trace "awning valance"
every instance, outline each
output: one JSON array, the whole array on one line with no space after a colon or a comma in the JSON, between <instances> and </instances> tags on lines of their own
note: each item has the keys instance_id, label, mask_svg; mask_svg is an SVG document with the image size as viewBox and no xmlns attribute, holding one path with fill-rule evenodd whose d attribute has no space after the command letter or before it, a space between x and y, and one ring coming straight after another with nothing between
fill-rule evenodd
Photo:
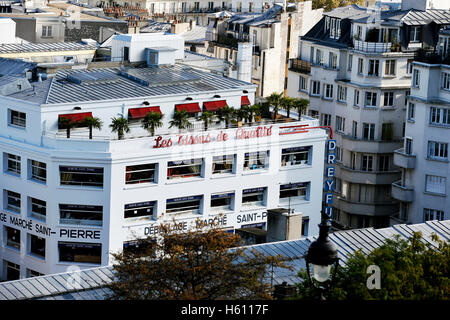
<instances>
[{"instance_id":1,"label":"awning valance","mask_svg":"<svg viewBox=\"0 0 450 320\"><path fill-rule=\"evenodd\" d=\"M184 110L189 113L196 113L201 112L201 110L199 104L200 103L190 103L186 104L181 104L175 105L176 110L180 111Z\"/></svg>"},{"instance_id":2,"label":"awning valance","mask_svg":"<svg viewBox=\"0 0 450 320\"><path fill-rule=\"evenodd\" d=\"M64 118L68 119L72 119L72 122L82 122L87 117L92 117L92 112L86 112L84 113L65 114L63 114L59 115L59 119Z\"/></svg>"},{"instance_id":3,"label":"awning valance","mask_svg":"<svg viewBox=\"0 0 450 320\"><path fill-rule=\"evenodd\" d=\"M242 96L241 99L241 106L251 105L249 104L251 104L248 98L248 96Z\"/></svg>"}]
</instances>

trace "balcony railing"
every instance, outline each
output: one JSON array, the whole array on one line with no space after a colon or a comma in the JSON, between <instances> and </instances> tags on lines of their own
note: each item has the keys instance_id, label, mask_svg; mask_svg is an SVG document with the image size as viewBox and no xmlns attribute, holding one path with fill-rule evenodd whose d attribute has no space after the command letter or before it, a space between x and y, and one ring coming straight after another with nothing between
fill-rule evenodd
<instances>
[{"instance_id":1,"label":"balcony railing","mask_svg":"<svg viewBox=\"0 0 450 320\"><path fill-rule=\"evenodd\" d=\"M396 199L403 202L412 202L414 199L414 188L403 185L401 180L392 183L392 198Z\"/></svg>"},{"instance_id":2,"label":"balcony railing","mask_svg":"<svg viewBox=\"0 0 450 320\"><path fill-rule=\"evenodd\" d=\"M414 154L406 154L404 148L401 148L394 151L394 165L395 165L402 168L409 169L414 169L415 167L416 155Z\"/></svg>"},{"instance_id":3,"label":"balcony railing","mask_svg":"<svg viewBox=\"0 0 450 320\"><path fill-rule=\"evenodd\" d=\"M290 70L306 74L310 74L311 70L311 64L310 62L299 59L291 59L291 63Z\"/></svg>"},{"instance_id":4,"label":"balcony railing","mask_svg":"<svg viewBox=\"0 0 450 320\"><path fill-rule=\"evenodd\" d=\"M354 40L353 43L354 49L360 51L368 53L380 53L391 52L392 50L392 43L387 43L369 42L358 40Z\"/></svg>"}]
</instances>

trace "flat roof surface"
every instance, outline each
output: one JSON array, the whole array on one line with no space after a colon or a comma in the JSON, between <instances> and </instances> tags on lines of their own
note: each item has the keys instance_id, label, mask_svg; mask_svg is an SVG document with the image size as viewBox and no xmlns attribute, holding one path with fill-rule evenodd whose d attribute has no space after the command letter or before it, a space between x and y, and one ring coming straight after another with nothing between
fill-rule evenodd
<instances>
[{"instance_id":1,"label":"flat roof surface","mask_svg":"<svg viewBox=\"0 0 450 320\"><path fill-rule=\"evenodd\" d=\"M27 299L50 300L105 300L110 292L106 286L114 280L113 268L109 265L70 273L55 274L4 282L0 283L0 300L22 300ZM450 238L450 220L440 221L436 220L414 225L400 224L392 227L380 229L369 228L335 232L330 234L329 238L337 246L340 264L345 264L349 255L360 249L365 253L369 253L374 249L384 244L386 240L396 235L404 239L411 237L414 232L422 232L422 241L436 247L438 245L430 238L434 232L440 239L448 242ZM316 236L294 240L266 243L246 247L255 250L265 255L281 255L286 258L287 264L292 266L293 270L275 268L269 272L271 277L265 281L273 281L274 285L283 283L294 284L300 281L297 275L300 270L306 267L304 257L311 243L316 240ZM77 279L79 275L80 280L77 287L73 286L73 279Z\"/></svg>"},{"instance_id":2,"label":"flat roof surface","mask_svg":"<svg viewBox=\"0 0 450 320\"><path fill-rule=\"evenodd\" d=\"M43 52L66 51L94 50L98 49L97 48L96 44L86 44L75 42L58 42L54 43L24 43L0 44L0 54L5 53L16 53L27 52Z\"/></svg>"}]
</instances>

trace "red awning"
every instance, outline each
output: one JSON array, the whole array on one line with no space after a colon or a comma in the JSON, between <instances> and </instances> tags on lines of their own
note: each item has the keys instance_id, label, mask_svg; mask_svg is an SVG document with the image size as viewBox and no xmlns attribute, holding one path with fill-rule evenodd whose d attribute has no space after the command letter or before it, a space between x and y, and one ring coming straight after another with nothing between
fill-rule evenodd
<instances>
[{"instance_id":1,"label":"red awning","mask_svg":"<svg viewBox=\"0 0 450 320\"><path fill-rule=\"evenodd\" d=\"M81 122L87 117L92 117L92 112L86 112L84 113L66 114L59 115L59 118L63 118L72 119L72 122Z\"/></svg>"},{"instance_id":2,"label":"red awning","mask_svg":"<svg viewBox=\"0 0 450 320\"><path fill-rule=\"evenodd\" d=\"M181 104L175 105L176 110L180 111L184 110L189 113L196 113L201 112L201 110L199 104L200 103L190 103L186 104Z\"/></svg>"},{"instance_id":3,"label":"red awning","mask_svg":"<svg viewBox=\"0 0 450 320\"><path fill-rule=\"evenodd\" d=\"M249 104L251 104L248 98L248 96L242 96L241 99L241 106L251 105Z\"/></svg>"},{"instance_id":4,"label":"red awning","mask_svg":"<svg viewBox=\"0 0 450 320\"><path fill-rule=\"evenodd\" d=\"M162 113L159 106L154 106L156 107L151 107L133 108L129 109L129 115L134 119L143 118L145 117L147 113L154 112L161 114L163 114Z\"/></svg>"},{"instance_id":5,"label":"red awning","mask_svg":"<svg viewBox=\"0 0 450 320\"><path fill-rule=\"evenodd\" d=\"M221 101L216 101L204 102L203 104L206 110L211 111L215 111L227 105L226 100L219 100Z\"/></svg>"}]
</instances>

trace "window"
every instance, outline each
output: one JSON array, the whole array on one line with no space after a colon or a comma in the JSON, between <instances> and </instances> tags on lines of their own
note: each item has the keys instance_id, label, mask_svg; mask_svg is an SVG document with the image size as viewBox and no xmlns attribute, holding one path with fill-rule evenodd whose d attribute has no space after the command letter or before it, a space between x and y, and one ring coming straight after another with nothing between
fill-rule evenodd
<instances>
[{"instance_id":1,"label":"window","mask_svg":"<svg viewBox=\"0 0 450 320\"><path fill-rule=\"evenodd\" d=\"M389 123L391 122L387 123L383 123L382 125L382 129L381 140L386 141L392 141L393 137L393 132L394 128L393 127L393 123Z\"/></svg>"},{"instance_id":2,"label":"window","mask_svg":"<svg viewBox=\"0 0 450 320\"><path fill-rule=\"evenodd\" d=\"M6 279L7 281L18 280L20 277L20 265L4 260L5 261L6 275Z\"/></svg>"},{"instance_id":3,"label":"window","mask_svg":"<svg viewBox=\"0 0 450 320\"><path fill-rule=\"evenodd\" d=\"M413 26L411 27L410 28L410 42L420 42L421 36L421 27L419 26Z\"/></svg>"},{"instance_id":4,"label":"window","mask_svg":"<svg viewBox=\"0 0 450 320\"><path fill-rule=\"evenodd\" d=\"M433 124L446 125L450 125L450 109L440 108L434 107L430 107L430 123Z\"/></svg>"},{"instance_id":5,"label":"window","mask_svg":"<svg viewBox=\"0 0 450 320\"><path fill-rule=\"evenodd\" d=\"M20 176L21 172L21 157L19 156L7 153L5 153L6 163L6 171L9 173Z\"/></svg>"},{"instance_id":6,"label":"window","mask_svg":"<svg viewBox=\"0 0 450 320\"><path fill-rule=\"evenodd\" d=\"M347 98L347 87L345 87L338 85L338 101L345 102Z\"/></svg>"},{"instance_id":7,"label":"window","mask_svg":"<svg viewBox=\"0 0 450 320\"><path fill-rule=\"evenodd\" d=\"M328 114L322 113L322 125L325 126L330 126L331 124L331 114Z\"/></svg>"},{"instance_id":8,"label":"window","mask_svg":"<svg viewBox=\"0 0 450 320\"><path fill-rule=\"evenodd\" d=\"M350 54L348 57L347 69L348 71L352 71L352 65L353 59L353 55Z\"/></svg>"},{"instance_id":9,"label":"window","mask_svg":"<svg viewBox=\"0 0 450 320\"><path fill-rule=\"evenodd\" d=\"M410 120L414 120L415 116L415 104L410 102L408 105L407 112L407 119Z\"/></svg>"},{"instance_id":10,"label":"window","mask_svg":"<svg viewBox=\"0 0 450 320\"><path fill-rule=\"evenodd\" d=\"M362 158L361 170L364 171L373 171L373 156L369 155L363 155Z\"/></svg>"},{"instance_id":11,"label":"window","mask_svg":"<svg viewBox=\"0 0 450 320\"><path fill-rule=\"evenodd\" d=\"M58 242L59 258L59 262L71 262L82 263L101 264L102 245L99 243L86 243L64 242Z\"/></svg>"},{"instance_id":12,"label":"window","mask_svg":"<svg viewBox=\"0 0 450 320\"><path fill-rule=\"evenodd\" d=\"M102 226L103 207L101 206L88 205L70 204L59 204L60 216L60 223L63 224L83 225L98 226Z\"/></svg>"},{"instance_id":13,"label":"window","mask_svg":"<svg viewBox=\"0 0 450 320\"><path fill-rule=\"evenodd\" d=\"M444 217L445 217L444 212L445 211L439 210L424 208L424 221L439 220L445 220Z\"/></svg>"},{"instance_id":14,"label":"window","mask_svg":"<svg viewBox=\"0 0 450 320\"><path fill-rule=\"evenodd\" d=\"M374 140L375 124L371 123L363 123L363 139L366 140Z\"/></svg>"},{"instance_id":15,"label":"window","mask_svg":"<svg viewBox=\"0 0 450 320\"><path fill-rule=\"evenodd\" d=\"M366 92L366 101L365 106L368 107L376 107L377 105L377 93L373 92Z\"/></svg>"},{"instance_id":16,"label":"window","mask_svg":"<svg viewBox=\"0 0 450 320\"><path fill-rule=\"evenodd\" d=\"M232 210L233 209L234 197L234 192L230 193L222 193L212 194L211 197L211 201L210 208L211 206L211 211L228 210Z\"/></svg>"},{"instance_id":17,"label":"window","mask_svg":"<svg viewBox=\"0 0 450 320\"><path fill-rule=\"evenodd\" d=\"M167 175L167 179L172 180L170 179L185 178L199 177L201 176L203 160L200 158L194 159L175 161L169 161L168 164Z\"/></svg>"},{"instance_id":18,"label":"window","mask_svg":"<svg viewBox=\"0 0 450 320\"><path fill-rule=\"evenodd\" d=\"M148 256L150 255L154 256L154 252L152 251L149 252L152 248L156 242L156 241L148 239L138 239L140 240L135 240L127 241L123 242L123 254L126 255Z\"/></svg>"},{"instance_id":19,"label":"window","mask_svg":"<svg viewBox=\"0 0 450 320\"><path fill-rule=\"evenodd\" d=\"M311 95L320 95L320 82L318 81L311 80Z\"/></svg>"},{"instance_id":20,"label":"window","mask_svg":"<svg viewBox=\"0 0 450 320\"><path fill-rule=\"evenodd\" d=\"M389 171L390 167L390 156L388 155L380 155L378 159L378 171Z\"/></svg>"},{"instance_id":21,"label":"window","mask_svg":"<svg viewBox=\"0 0 450 320\"><path fill-rule=\"evenodd\" d=\"M386 107L393 107L394 105L394 92L384 92L384 104L382 104Z\"/></svg>"},{"instance_id":22,"label":"window","mask_svg":"<svg viewBox=\"0 0 450 320\"><path fill-rule=\"evenodd\" d=\"M318 119L319 117L319 112L320 111L314 110L309 109L308 112L308 116L309 116L313 118Z\"/></svg>"},{"instance_id":23,"label":"window","mask_svg":"<svg viewBox=\"0 0 450 320\"><path fill-rule=\"evenodd\" d=\"M43 221L45 222L46 220L46 201L41 200L33 198L34 197L29 197L29 216Z\"/></svg>"},{"instance_id":24,"label":"window","mask_svg":"<svg viewBox=\"0 0 450 320\"><path fill-rule=\"evenodd\" d=\"M4 206L6 210L12 211L16 213L20 213L21 207L21 195L18 193L7 190L5 190L6 199L5 204L5 206Z\"/></svg>"},{"instance_id":25,"label":"window","mask_svg":"<svg viewBox=\"0 0 450 320\"><path fill-rule=\"evenodd\" d=\"M20 230L6 226L5 225L6 241L6 245L9 247L14 248L18 250L20 250Z\"/></svg>"},{"instance_id":26,"label":"window","mask_svg":"<svg viewBox=\"0 0 450 320\"><path fill-rule=\"evenodd\" d=\"M329 84L324 84L324 98L331 99L333 98L333 85Z\"/></svg>"},{"instance_id":27,"label":"window","mask_svg":"<svg viewBox=\"0 0 450 320\"><path fill-rule=\"evenodd\" d=\"M409 138L405 138L404 147L405 154L409 155L413 154L412 153L413 140Z\"/></svg>"},{"instance_id":28,"label":"window","mask_svg":"<svg viewBox=\"0 0 450 320\"><path fill-rule=\"evenodd\" d=\"M304 165L308 164L312 148L311 146L306 146L308 147L298 147L288 148L282 149L281 164L282 167L296 165Z\"/></svg>"},{"instance_id":29,"label":"window","mask_svg":"<svg viewBox=\"0 0 450 320\"><path fill-rule=\"evenodd\" d=\"M391 76L395 75L396 60L386 60L385 63L385 75Z\"/></svg>"},{"instance_id":30,"label":"window","mask_svg":"<svg viewBox=\"0 0 450 320\"><path fill-rule=\"evenodd\" d=\"M418 88L420 84L420 70L416 69L414 69L413 72L413 81L412 86L416 88Z\"/></svg>"},{"instance_id":31,"label":"window","mask_svg":"<svg viewBox=\"0 0 450 320\"><path fill-rule=\"evenodd\" d=\"M308 197L310 182L304 182L300 183L295 183L280 185L280 192L279 199L280 197L280 202L285 202L301 200L308 200Z\"/></svg>"},{"instance_id":32,"label":"window","mask_svg":"<svg viewBox=\"0 0 450 320\"><path fill-rule=\"evenodd\" d=\"M363 72L364 60L362 58L358 58L358 74L363 74Z\"/></svg>"},{"instance_id":33,"label":"window","mask_svg":"<svg viewBox=\"0 0 450 320\"><path fill-rule=\"evenodd\" d=\"M155 210L156 202L154 201L149 201L145 202L125 204L124 209L124 217L125 219L134 218L147 218L147 219L152 217Z\"/></svg>"},{"instance_id":34,"label":"window","mask_svg":"<svg viewBox=\"0 0 450 320\"><path fill-rule=\"evenodd\" d=\"M299 91L307 91L307 79L305 77L301 76L299 76Z\"/></svg>"},{"instance_id":35,"label":"window","mask_svg":"<svg viewBox=\"0 0 450 320\"><path fill-rule=\"evenodd\" d=\"M15 126L25 128L26 126L26 115L25 113L9 109L9 124Z\"/></svg>"},{"instance_id":36,"label":"window","mask_svg":"<svg viewBox=\"0 0 450 320\"><path fill-rule=\"evenodd\" d=\"M413 61L415 60L411 59L408 59L407 62L407 69L406 71L407 75L411 75L413 71Z\"/></svg>"},{"instance_id":37,"label":"window","mask_svg":"<svg viewBox=\"0 0 450 320\"><path fill-rule=\"evenodd\" d=\"M104 169L95 167L73 167L59 166L60 176L60 184L63 185L81 186L86 187L103 187L103 175Z\"/></svg>"},{"instance_id":38,"label":"window","mask_svg":"<svg viewBox=\"0 0 450 320\"><path fill-rule=\"evenodd\" d=\"M155 174L156 164L142 164L140 165L126 166L125 180L125 184L133 184L146 183L155 182Z\"/></svg>"},{"instance_id":39,"label":"window","mask_svg":"<svg viewBox=\"0 0 450 320\"><path fill-rule=\"evenodd\" d=\"M336 116L336 131L343 132L345 131L345 118L339 117L341 116Z\"/></svg>"},{"instance_id":40,"label":"window","mask_svg":"<svg viewBox=\"0 0 450 320\"><path fill-rule=\"evenodd\" d=\"M334 52L329 52L329 63L328 67L332 69L337 69L337 54L333 53Z\"/></svg>"},{"instance_id":41,"label":"window","mask_svg":"<svg viewBox=\"0 0 450 320\"><path fill-rule=\"evenodd\" d=\"M310 61L308 61L312 64L314 64L314 47L310 47Z\"/></svg>"},{"instance_id":42,"label":"window","mask_svg":"<svg viewBox=\"0 0 450 320\"><path fill-rule=\"evenodd\" d=\"M28 162L29 162L30 174L30 179L45 183L46 181L46 163L41 162L34 160L29 159Z\"/></svg>"},{"instance_id":43,"label":"window","mask_svg":"<svg viewBox=\"0 0 450 320\"><path fill-rule=\"evenodd\" d=\"M202 196L200 195L198 196L181 197L179 198L167 199L166 204L166 213L189 213L196 214L200 213Z\"/></svg>"},{"instance_id":44,"label":"window","mask_svg":"<svg viewBox=\"0 0 450 320\"><path fill-rule=\"evenodd\" d=\"M52 26L42 26L42 37L51 37L52 35Z\"/></svg>"},{"instance_id":45,"label":"window","mask_svg":"<svg viewBox=\"0 0 450 320\"><path fill-rule=\"evenodd\" d=\"M29 252L29 254L37 256L45 259L45 251L46 242L45 238L40 237L30 234L28 234Z\"/></svg>"},{"instance_id":46,"label":"window","mask_svg":"<svg viewBox=\"0 0 450 320\"><path fill-rule=\"evenodd\" d=\"M340 147L336 147L336 161L341 162L343 161L343 149Z\"/></svg>"},{"instance_id":47,"label":"window","mask_svg":"<svg viewBox=\"0 0 450 320\"><path fill-rule=\"evenodd\" d=\"M440 194L446 194L446 177L443 177L431 175L426 175L426 182L425 191L428 192Z\"/></svg>"},{"instance_id":48,"label":"window","mask_svg":"<svg viewBox=\"0 0 450 320\"><path fill-rule=\"evenodd\" d=\"M216 174L233 173L233 169L235 160L235 155L225 155L221 156L215 156L213 157L212 170L212 174Z\"/></svg>"},{"instance_id":49,"label":"window","mask_svg":"<svg viewBox=\"0 0 450 320\"><path fill-rule=\"evenodd\" d=\"M373 76L379 76L379 60L377 60L369 59L369 64L368 75Z\"/></svg>"},{"instance_id":50,"label":"window","mask_svg":"<svg viewBox=\"0 0 450 320\"><path fill-rule=\"evenodd\" d=\"M26 272L27 270L27 278L42 276L45 274L43 274L38 272L31 269L27 269Z\"/></svg>"},{"instance_id":51,"label":"window","mask_svg":"<svg viewBox=\"0 0 450 320\"><path fill-rule=\"evenodd\" d=\"M267 167L269 163L269 151L264 151L260 152L257 152L245 153L244 162L244 171L249 170L263 169Z\"/></svg>"},{"instance_id":52,"label":"window","mask_svg":"<svg viewBox=\"0 0 450 320\"><path fill-rule=\"evenodd\" d=\"M355 138L356 140L357 136L358 125L357 121L352 121L352 138Z\"/></svg>"},{"instance_id":53,"label":"window","mask_svg":"<svg viewBox=\"0 0 450 320\"><path fill-rule=\"evenodd\" d=\"M445 72L441 72L441 89L448 90L450 90L450 73Z\"/></svg>"},{"instance_id":54,"label":"window","mask_svg":"<svg viewBox=\"0 0 450 320\"><path fill-rule=\"evenodd\" d=\"M317 49L316 52L316 59L315 63L318 65L323 66L324 62L323 61L323 54L321 50Z\"/></svg>"},{"instance_id":55,"label":"window","mask_svg":"<svg viewBox=\"0 0 450 320\"><path fill-rule=\"evenodd\" d=\"M356 170L356 154L355 152L351 152L350 157L350 165L352 170ZM345 185L344 183L343 194L347 194L344 192L345 187L347 187L346 183Z\"/></svg>"},{"instance_id":56,"label":"window","mask_svg":"<svg viewBox=\"0 0 450 320\"><path fill-rule=\"evenodd\" d=\"M242 206L264 206L265 190L266 188L262 187L260 188L245 189L243 190L242 199Z\"/></svg>"},{"instance_id":57,"label":"window","mask_svg":"<svg viewBox=\"0 0 450 320\"><path fill-rule=\"evenodd\" d=\"M406 90L405 93L404 105L406 108L408 101L407 99L410 94L410 90Z\"/></svg>"},{"instance_id":58,"label":"window","mask_svg":"<svg viewBox=\"0 0 450 320\"><path fill-rule=\"evenodd\" d=\"M354 106L359 106L360 96L360 91L355 89L354 94Z\"/></svg>"},{"instance_id":59,"label":"window","mask_svg":"<svg viewBox=\"0 0 450 320\"><path fill-rule=\"evenodd\" d=\"M447 160L448 158L448 143L444 143L435 141L428 141L428 157L432 159L441 160Z\"/></svg>"}]
</instances>

